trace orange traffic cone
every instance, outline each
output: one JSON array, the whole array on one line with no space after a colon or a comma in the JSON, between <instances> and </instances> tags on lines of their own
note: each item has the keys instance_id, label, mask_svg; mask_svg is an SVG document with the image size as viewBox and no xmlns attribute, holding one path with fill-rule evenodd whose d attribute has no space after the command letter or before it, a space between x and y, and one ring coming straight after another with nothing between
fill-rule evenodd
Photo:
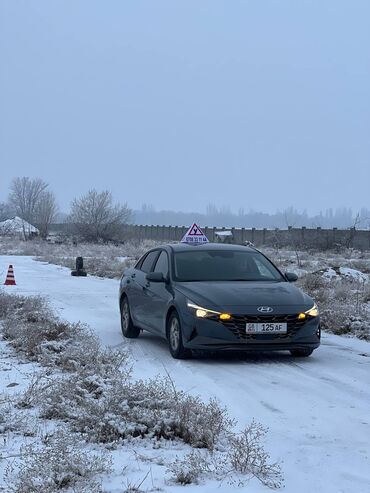
<instances>
[{"instance_id":1,"label":"orange traffic cone","mask_svg":"<svg viewBox=\"0 0 370 493\"><path fill-rule=\"evenodd\" d=\"M14 274L13 266L11 265L9 265L8 271L6 279L4 283L4 285L16 285Z\"/></svg>"}]
</instances>

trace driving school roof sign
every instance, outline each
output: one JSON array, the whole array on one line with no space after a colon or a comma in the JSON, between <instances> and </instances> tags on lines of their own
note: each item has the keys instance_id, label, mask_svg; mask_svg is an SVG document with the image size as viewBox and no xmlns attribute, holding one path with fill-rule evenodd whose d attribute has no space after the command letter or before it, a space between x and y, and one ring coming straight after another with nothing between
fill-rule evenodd
<instances>
[{"instance_id":1,"label":"driving school roof sign","mask_svg":"<svg viewBox=\"0 0 370 493\"><path fill-rule=\"evenodd\" d=\"M208 243L209 241L203 232L200 228L196 223L194 223L183 237L181 241L183 243L195 244L199 244Z\"/></svg>"}]
</instances>

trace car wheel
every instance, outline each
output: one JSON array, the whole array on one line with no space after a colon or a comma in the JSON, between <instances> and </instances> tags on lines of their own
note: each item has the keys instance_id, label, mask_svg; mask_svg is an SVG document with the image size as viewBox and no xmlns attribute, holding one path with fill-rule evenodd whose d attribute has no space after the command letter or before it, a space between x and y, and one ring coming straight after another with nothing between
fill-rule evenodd
<instances>
[{"instance_id":1,"label":"car wheel","mask_svg":"<svg viewBox=\"0 0 370 493\"><path fill-rule=\"evenodd\" d=\"M127 338L137 338L140 333L140 329L134 326L132 320L130 312L129 303L126 297L121 301L120 309L121 317L121 328L123 336Z\"/></svg>"},{"instance_id":2,"label":"car wheel","mask_svg":"<svg viewBox=\"0 0 370 493\"><path fill-rule=\"evenodd\" d=\"M295 350L291 350L290 352L292 356L301 357L306 357L310 356L313 352L313 349L293 349Z\"/></svg>"},{"instance_id":3,"label":"car wheel","mask_svg":"<svg viewBox=\"0 0 370 493\"><path fill-rule=\"evenodd\" d=\"M173 311L169 318L168 323L168 339L170 352L173 358L178 359L184 359L190 356L191 351L183 347L181 326L178 314Z\"/></svg>"}]
</instances>

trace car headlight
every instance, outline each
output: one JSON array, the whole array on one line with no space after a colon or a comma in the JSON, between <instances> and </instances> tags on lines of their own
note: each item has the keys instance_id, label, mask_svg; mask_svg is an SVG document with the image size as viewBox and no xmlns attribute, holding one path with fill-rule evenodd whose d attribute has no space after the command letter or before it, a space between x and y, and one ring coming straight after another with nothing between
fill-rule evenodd
<instances>
[{"instance_id":1,"label":"car headlight","mask_svg":"<svg viewBox=\"0 0 370 493\"><path fill-rule=\"evenodd\" d=\"M198 318L207 318L223 320L227 320L231 319L231 315L227 313L224 313L205 308L198 305L194 303L190 300L187 300L187 306L192 313Z\"/></svg>"},{"instance_id":2,"label":"car headlight","mask_svg":"<svg viewBox=\"0 0 370 493\"><path fill-rule=\"evenodd\" d=\"M318 307L315 302L313 307L304 313L308 316L313 317L317 317L319 315L319 311Z\"/></svg>"}]
</instances>

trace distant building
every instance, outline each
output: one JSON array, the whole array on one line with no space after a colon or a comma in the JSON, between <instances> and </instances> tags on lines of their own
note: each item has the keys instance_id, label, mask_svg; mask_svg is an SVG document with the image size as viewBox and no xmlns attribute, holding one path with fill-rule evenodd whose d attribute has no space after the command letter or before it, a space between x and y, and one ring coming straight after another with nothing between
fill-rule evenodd
<instances>
[{"instance_id":1,"label":"distant building","mask_svg":"<svg viewBox=\"0 0 370 493\"><path fill-rule=\"evenodd\" d=\"M0 222L0 236L13 236L18 237L23 239L37 236L41 233L36 227L16 215L14 218L10 219Z\"/></svg>"},{"instance_id":2,"label":"distant building","mask_svg":"<svg viewBox=\"0 0 370 493\"><path fill-rule=\"evenodd\" d=\"M232 231L230 230L222 230L220 231L215 231L215 241L218 242L228 243L232 243L233 237Z\"/></svg>"}]
</instances>

